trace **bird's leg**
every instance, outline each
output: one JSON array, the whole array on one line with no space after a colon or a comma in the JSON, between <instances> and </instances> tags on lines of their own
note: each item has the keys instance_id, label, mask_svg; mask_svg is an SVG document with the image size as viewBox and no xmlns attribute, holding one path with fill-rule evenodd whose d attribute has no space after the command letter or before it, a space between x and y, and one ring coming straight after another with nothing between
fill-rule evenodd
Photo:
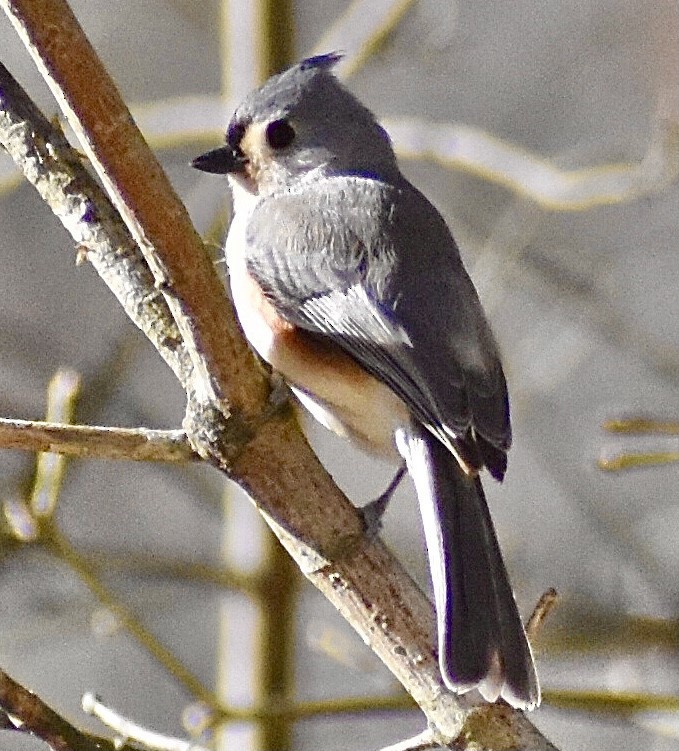
<instances>
[{"instance_id":1,"label":"bird's leg","mask_svg":"<svg viewBox=\"0 0 679 751\"><path fill-rule=\"evenodd\" d=\"M382 524L381 520L391 499L407 470L406 464L404 462L400 467L384 492L375 499L361 508L363 516L366 532L371 538L377 536L381 529Z\"/></svg>"}]
</instances>

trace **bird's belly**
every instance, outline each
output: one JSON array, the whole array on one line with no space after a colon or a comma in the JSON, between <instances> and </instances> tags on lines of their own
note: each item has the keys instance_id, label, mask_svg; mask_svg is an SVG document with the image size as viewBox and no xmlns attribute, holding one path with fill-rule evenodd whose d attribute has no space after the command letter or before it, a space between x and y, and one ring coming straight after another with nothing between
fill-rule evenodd
<instances>
[{"instance_id":1,"label":"bird's belly","mask_svg":"<svg viewBox=\"0 0 679 751\"><path fill-rule=\"evenodd\" d=\"M335 381L323 398L318 392L318 380L312 384L316 392L291 381L291 388L301 403L316 420L336 434L350 439L367 451L388 460L400 461L400 456L395 443L395 432L410 423L410 418L403 402L381 383L372 378L373 383L357 391L352 384Z\"/></svg>"}]
</instances>

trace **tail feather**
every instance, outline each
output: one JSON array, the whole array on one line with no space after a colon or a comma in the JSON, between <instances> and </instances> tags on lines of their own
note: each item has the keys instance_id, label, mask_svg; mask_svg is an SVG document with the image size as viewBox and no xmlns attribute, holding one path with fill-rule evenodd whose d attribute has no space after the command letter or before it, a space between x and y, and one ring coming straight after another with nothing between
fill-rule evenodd
<instances>
[{"instance_id":1,"label":"tail feather","mask_svg":"<svg viewBox=\"0 0 679 751\"><path fill-rule=\"evenodd\" d=\"M476 688L489 702L501 697L514 707L530 710L539 704L540 692L531 652L505 568L480 480L466 475L452 454L435 438L425 431L414 428L399 436L398 444L415 484L420 504L430 562L437 614L439 641L439 657L443 677L450 689L461 693Z\"/></svg>"}]
</instances>

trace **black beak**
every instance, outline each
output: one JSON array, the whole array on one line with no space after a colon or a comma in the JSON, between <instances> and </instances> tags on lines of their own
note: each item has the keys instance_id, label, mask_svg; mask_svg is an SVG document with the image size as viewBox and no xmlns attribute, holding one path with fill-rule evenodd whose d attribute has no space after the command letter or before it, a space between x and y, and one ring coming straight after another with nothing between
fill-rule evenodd
<instances>
[{"instance_id":1,"label":"black beak","mask_svg":"<svg viewBox=\"0 0 679 751\"><path fill-rule=\"evenodd\" d=\"M230 146L226 145L200 155L191 162L191 166L199 170L210 173L219 174L240 173L244 173L247 161L241 151Z\"/></svg>"}]
</instances>

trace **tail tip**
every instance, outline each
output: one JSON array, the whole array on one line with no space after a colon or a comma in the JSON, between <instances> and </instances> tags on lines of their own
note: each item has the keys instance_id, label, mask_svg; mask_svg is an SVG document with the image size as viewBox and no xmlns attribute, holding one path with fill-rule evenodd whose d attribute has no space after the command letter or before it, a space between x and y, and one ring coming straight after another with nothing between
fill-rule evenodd
<instances>
[{"instance_id":1,"label":"tail tip","mask_svg":"<svg viewBox=\"0 0 679 751\"><path fill-rule=\"evenodd\" d=\"M458 694L464 694L476 690L487 703L494 703L501 699L514 708L523 711L531 711L537 708L541 702L541 691L533 663L529 664L521 674L513 679L507 675L503 662L499 654L495 652L484 675L477 680L460 681L455 679L445 667L441 665L444 682L449 689Z\"/></svg>"}]
</instances>

